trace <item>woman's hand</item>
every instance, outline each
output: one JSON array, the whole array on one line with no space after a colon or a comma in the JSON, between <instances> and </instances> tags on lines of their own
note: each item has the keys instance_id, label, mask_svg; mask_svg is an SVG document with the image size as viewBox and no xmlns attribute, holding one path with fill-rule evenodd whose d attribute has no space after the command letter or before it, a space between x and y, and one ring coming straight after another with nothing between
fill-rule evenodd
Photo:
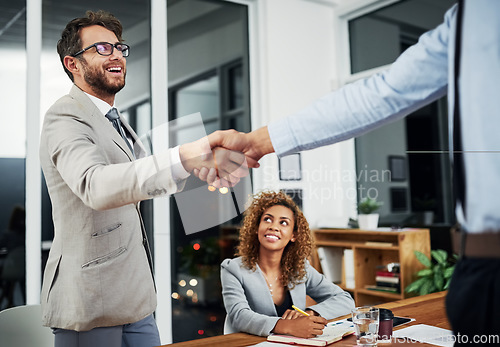
<instances>
[{"instance_id":1,"label":"woman's hand","mask_svg":"<svg viewBox=\"0 0 500 347\"><path fill-rule=\"evenodd\" d=\"M305 316L299 313L300 317L294 318L285 318L278 320L272 332L279 334L285 334L305 338L310 338L315 337L322 334L323 330L327 323L327 321L325 318L317 316ZM292 313L286 316L292 316ZM289 310L283 315L285 316Z\"/></svg>"},{"instance_id":2,"label":"woman's hand","mask_svg":"<svg viewBox=\"0 0 500 347\"><path fill-rule=\"evenodd\" d=\"M288 319L288 320L292 319L296 319L301 317L305 317L304 315L297 311L289 309L287 309L284 314L283 314L281 318L284 319Z\"/></svg>"},{"instance_id":3,"label":"woman's hand","mask_svg":"<svg viewBox=\"0 0 500 347\"><path fill-rule=\"evenodd\" d=\"M296 319L304 316L303 314L295 310L289 309L287 309L281 318L284 319ZM304 311L310 315L308 316L319 316L319 314L314 311L309 309L309 310Z\"/></svg>"}]
</instances>

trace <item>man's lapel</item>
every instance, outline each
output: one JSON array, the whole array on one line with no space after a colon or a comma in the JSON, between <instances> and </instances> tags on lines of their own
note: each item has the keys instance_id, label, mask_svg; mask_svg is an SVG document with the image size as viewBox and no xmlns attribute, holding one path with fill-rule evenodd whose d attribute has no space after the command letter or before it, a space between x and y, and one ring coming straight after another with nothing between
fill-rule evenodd
<instances>
[{"instance_id":1,"label":"man's lapel","mask_svg":"<svg viewBox=\"0 0 500 347\"><path fill-rule=\"evenodd\" d=\"M77 86L73 85L71 89L69 94L82 105L82 107L86 109L87 113L94 117L96 122L100 124L100 126L105 128L108 127L108 131L114 143L129 157L130 161L134 161L134 157L131 152L124 140L112 125L110 121L103 115L97 107L83 91ZM136 146L135 144L137 137L135 133L120 114L120 119L122 123L130 133L134 141L134 151ZM139 157L136 152L137 159Z\"/></svg>"}]
</instances>

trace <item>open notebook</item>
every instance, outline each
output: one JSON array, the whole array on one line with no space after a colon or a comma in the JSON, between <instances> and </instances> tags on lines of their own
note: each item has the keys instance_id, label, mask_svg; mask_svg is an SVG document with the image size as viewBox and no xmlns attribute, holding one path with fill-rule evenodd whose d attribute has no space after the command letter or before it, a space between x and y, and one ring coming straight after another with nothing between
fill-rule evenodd
<instances>
[{"instance_id":1,"label":"open notebook","mask_svg":"<svg viewBox=\"0 0 500 347\"><path fill-rule=\"evenodd\" d=\"M309 346L325 346L340 340L345 336L349 335L354 333L354 327L352 323L347 321L331 322L324 329L322 335L312 338L303 338L287 335L272 334L267 337L267 340L273 342L279 342L291 344L299 344Z\"/></svg>"}]
</instances>

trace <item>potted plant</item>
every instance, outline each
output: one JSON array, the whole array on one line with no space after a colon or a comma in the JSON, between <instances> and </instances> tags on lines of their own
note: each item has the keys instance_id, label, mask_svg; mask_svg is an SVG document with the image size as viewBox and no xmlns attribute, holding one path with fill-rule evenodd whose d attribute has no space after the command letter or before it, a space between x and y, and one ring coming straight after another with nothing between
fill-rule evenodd
<instances>
[{"instance_id":1,"label":"potted plant","mask_svg":"<svg viewBox=\"0 0 500 347\"><path fill-rule=\"evenodd\" d=\"M378 210L382 204L381 202L377 202L376 199L373 199L366 197L359 202L358 207L358 224L360 229L368 230L372 230L377 228L378 224L379 214L374 212Z\"/></svg>"},{"instance_id":2,"label":"potted plant","mask_svg":"<svg viewBox=\"0 0 500 347\"><path fill-rule=\"evenodd\" d=\"M434 210L436 203L435 199L430 198L428 194L427 194L422 198L416 197L414 200L414 204L416 211L420 211L422 216L421 219L421 223L424 225L429 225L433 223L434 217Z\"/></svg>"},{"instance_id":3,"label":"potted plant","mask_svg":"<svg viewBox=\"0 0 500 347\"><path fill-rule=\"evenodd\" d=\"M447 252L443 250L431 250L431 254L432 260L428 258L425 254L415 250L414 253L419 262L423 264L425 268L417 272L418 279L406 287L405 291L409 293L411 292L423 295L448 289L458 256L454 253L450 259Z\"/></svg>"}]
</instances>

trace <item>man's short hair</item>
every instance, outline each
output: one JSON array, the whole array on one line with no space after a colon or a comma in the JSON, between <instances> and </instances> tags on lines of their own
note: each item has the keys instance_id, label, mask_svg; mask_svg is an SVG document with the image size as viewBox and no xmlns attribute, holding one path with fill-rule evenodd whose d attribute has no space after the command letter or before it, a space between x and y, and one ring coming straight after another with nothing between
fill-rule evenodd
<instances>
[{"instance_id":1,"label":"man's short hair","mask_svg":"<svg viewBox=\"0 0 500 347\"><path fill-rule=\"evenodd\" d=\"M102 10L96 12L92 11L87 11L84 17L74 19L68 23L62 33L57 45L57 51L60 57L61 62L66 73L68 75L72 82L74 82L74 78L72 74L64 65L64 57L73 55L82 49L83 49L80 34L80 29L90 26L99 25L113 32L117 36L118 41L122 42L122 26L120 21L112 14Z\"/></svg>"}]
</instances>

